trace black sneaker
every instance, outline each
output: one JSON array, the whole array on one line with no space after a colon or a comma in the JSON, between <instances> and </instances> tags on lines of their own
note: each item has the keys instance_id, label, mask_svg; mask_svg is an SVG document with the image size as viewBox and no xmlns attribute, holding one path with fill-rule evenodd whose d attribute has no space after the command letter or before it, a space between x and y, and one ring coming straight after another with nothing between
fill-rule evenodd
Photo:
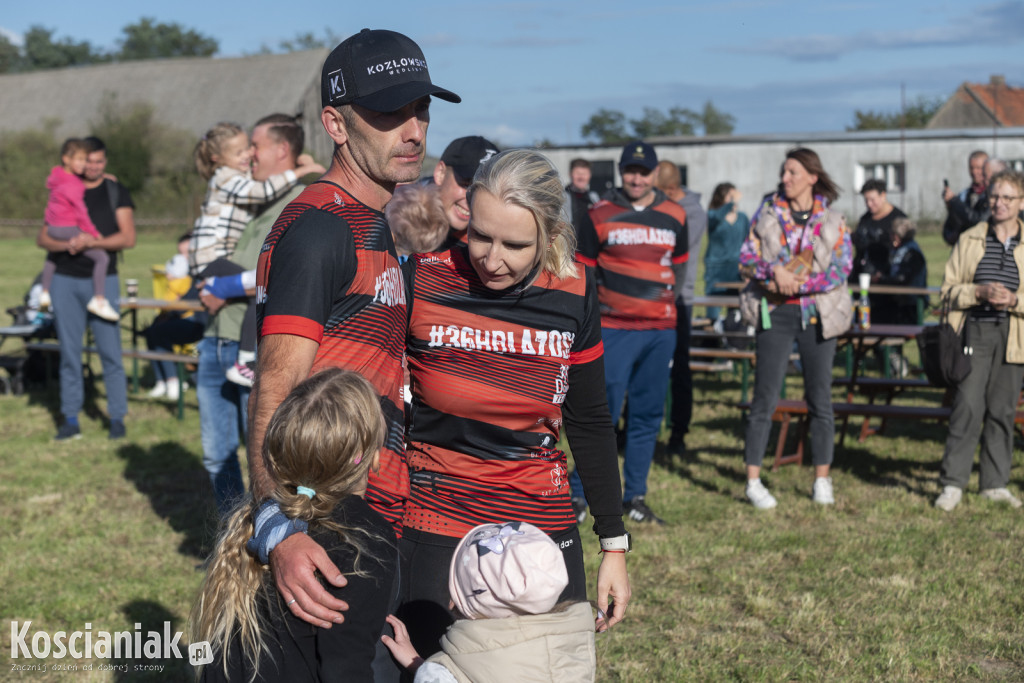
<instances>
[{"instance_id":1,"label":"black sneaker","mask_svg":"<svg viewBox=\"0 0 1024 683\"><path fill-rule=\"evenodd\" d=\"M123 420L112 420L110 426L108 436L109 440L115 440L123 438L126 436L126 429Z\"/></svg>"},{"instance_id":2,"label":"black sneaker","mask_svg":"<svg viewBox=\"0 0 1024 683\"><path fill-rule=\"evenodd\" d=\"M54 438L55 441L60 441L81 438L80 425L73 423L66 422L60 426L57 433Z\"/></svg>"},{"instance_id":3,"label":"black sneaker","mask_svg":"<svg viewBox=\"0 0 1024 683\"><path fill-rule=\"evenodd\" d=\"M643 496L636 496L623 505L623 513L629 519L636 522L646 522L661 525L665 524L664 520L656 516L650 508L646 504Z\"/></svg>"},{"instance_id":4,"label":"black sneaker","mask_svg":"<svg viewBox=\"0 0 1024 683\"><path fill-rule=\"evenodd\" d=\"M571 497L571 503L573 511L577 524L580 524L584 522L587 516L588 505L585 499L580 497Z\"/></svg>"}]
</instances>

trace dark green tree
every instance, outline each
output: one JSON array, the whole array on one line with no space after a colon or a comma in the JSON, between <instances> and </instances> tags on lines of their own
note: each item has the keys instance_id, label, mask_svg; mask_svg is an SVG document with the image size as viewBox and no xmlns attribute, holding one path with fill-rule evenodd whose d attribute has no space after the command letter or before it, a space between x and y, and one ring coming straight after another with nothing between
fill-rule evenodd
<instances>
[{"instance_id":1,"label":"dark green tree","mask_svg":"<svg viewBox=\"0 0 1024 683\"><path fill-rule=\"evenodd\" d=\"M138 23L125 26L122 30L125 37L118 41L120 48L115 57L122 61L195 56L211 56L217 53L219 46L217 40L186 28L177 23L158 23L152 18L143 17Z\"/></svg>"},{"instance_id":2,"label":"dark green tree","mask_svg":"<svg viewBox=\"0 0 1024 683\"><path fill-rule=\"evenodd\" d=\"M341 42L342 38L328 28L326 28L322 37L317 37L311 32L299 33L293 38L280 41L279 46L280 51L285 52L292 52L316 49L329 48L333 48Z\"/></svg>"},{"instance_id":3,"label":"dark green tree","mask_svg":"<svg viewBox=\"0 0 1024 683\"><path fill-rule=\"evenodd\" d=\"M645 107L643 111L643 116L639 119L631 119L630 123L635 137L641 139L660 136L689 136L694 135L694 123L698 118L696 114L690 110L682 107L672 107L666 114L655 108Z\"/></svg>"},{"instance_id":4,"label":"dark green tree","mask_svg":"<svg viewBox=\"0 0 1024 683\"><path fill-rule=\"evenodd\" d=\"M107 56L101 52L96 50L86 41L77 42L69 38L64 38L58 41L53 39L53 30L36 25L31 27L24 37L21 63L18 70L27 71L42 69L51 69L90 64L108 60Z\"/></svg>"},{"instance_id":5,"label":"dark green tree","mask_svg":"<svg viewBox=\"0 0 1024 683\"><path fill-rule=\"evenodd\" d=\"M18 71L21 65L22 59L19 48L15 45L5 36L0 33L0 73L10 73Z\"/></svg>"},{"instance_id":6,"label":"dark green tree","mask_svg":"<svg viewBox=\"0 0 1024 683\"><path fill-rule=\"evenodd\" d=\"M883 130L898 129L902 127L909 129L923 129L945 101L941 98L930 99L920 95L915 101L907 106L905 112L883 112L854 110L854 125L845 127L847 131L870 130Z\"/></svg>"},{"instance_id":7,"label":"dark green tree","mask_svg":"<svg viewBox=\"0 0 1024 683\"><path fill-rule=\"evenodd\" d=\"M727 113L716 108L710 99L705 104L699 116L700 121L700 125L703 130L703 135L731 135L734 129L735 123L735 117Z\"/></svg>"},{"instance_id":8,"label":"dark green tree","mask_svg":"<svg viewBox=\"0 0 1024 683\"><path fill-rule=\"evenodd\" d=\"M584 139L590 138L602 143L612 143L629 141L630 137L625 128L625 116L623 112L601 108L581 127L581 134Z\"/></svg>"}]
</instances>

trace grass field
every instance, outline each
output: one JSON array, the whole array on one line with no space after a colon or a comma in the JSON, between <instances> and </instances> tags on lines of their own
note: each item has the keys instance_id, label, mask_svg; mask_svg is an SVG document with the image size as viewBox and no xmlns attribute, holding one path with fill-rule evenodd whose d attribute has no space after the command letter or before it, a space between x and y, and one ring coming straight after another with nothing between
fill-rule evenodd
<instances>
[{"instance_id":1,"label":"grass field","mask_svg":"<svg viewBox=\"0 0 1024 683\"><path fill-rule=\"evenodd\" d=\"M685 457L668 457L659 449L650 482L649 502L670 524L660 528L632 526L636 548L629 558L634 593L626 622L598 638L599 681L837 680L841 681L1024 680L1024 586L1022 513L970 496L950 515L932 509L946 427L894 422L887 433L857 444L852 424L844 449L837 449L834 471L837 505L825 509L810 502L811 468L788 467L764 477L780 502L776 511L759 512L743 502L742 431L737 374L697 377L694 420ZM165 620L181 631L202 574L196 569L211 545L212 495L202 466L195 393L187 394L185 422L175 421L173 405L130 394L127 440L106 440L104 387L100 381L88 398L82 440L52 443L58 404L57 390L35 389L23 397L0 397L0 680L63 681L190 680L189 670L178 660L11 660L11 621L32 622L29 633L81 630L90 623L92 631L162 631ZM42 255L27 238L3 240L0 303L14 305L40 266ZM140 246L126 254L121 272L147 283L149 264L163 262L173 251L172 235L140 236ZM947 250L936 235L921 238L932 268L930 284L938 284ZM1024 461L1016 452L1010 489L1024 490ZM583 535L591 571L600 559L590 531ZM48 671L12 671L14 664L46 666ZM164 667L161 672L134 671L139 663ZM912 400L937 401L935 392L920 392ZM54 671L54 664L77 665L78 671ZM791 378L790 396L799 396L798 380Z\"/></svg>"}]
</instances>

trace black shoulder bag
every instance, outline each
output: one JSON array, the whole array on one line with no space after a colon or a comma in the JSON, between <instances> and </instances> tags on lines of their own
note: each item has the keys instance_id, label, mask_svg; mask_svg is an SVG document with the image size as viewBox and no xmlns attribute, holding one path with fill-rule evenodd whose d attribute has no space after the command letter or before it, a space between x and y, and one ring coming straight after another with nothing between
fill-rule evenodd
<instances>
[{"instance_id":1,"label":"black shoulder bag","mask_svg":"<svg viewBox=\"0 0 1024 683\"><path fill-rule=\"evenodd\" d=\"M951 304L949 296L943 299L939 325L928 326L916 336L923 369L930 383L936 387L950 388L955 387L967 377L971 370L970 356L974 353L967 340L967 323L965 318L962 339L947 321Z\"/></svg>"}]
</instances>

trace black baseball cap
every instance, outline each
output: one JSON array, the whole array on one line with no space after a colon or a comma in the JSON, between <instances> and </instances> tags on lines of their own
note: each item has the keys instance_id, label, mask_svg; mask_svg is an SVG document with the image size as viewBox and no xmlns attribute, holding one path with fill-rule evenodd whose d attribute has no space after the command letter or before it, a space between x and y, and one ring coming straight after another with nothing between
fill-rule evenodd
<instances>
[{"instance_id":1,"label":"black baseball cap","mask_svg":"<svg viewBox=\"0 0 1024 683\"><path fill-rule=\"evenodd\" d=\"M323 107L355 103L372 111L381 112L395 111L424 96L433 95L450 102L460 103L461 97L431 83L425 58L419 46L407 36L393 31L364 29L341 43L329 54L322 68L321 83L321 101Z\"/></svg>"},{"instance_id":2,"label":"black baseball cap","mask_svg":"<svg viewBox=\"0 0 1024 683\"><path fill-rule=\"evenodd\" d=\"M489 159L499 153L497 145L480 136L469 136L453 140L445 149L440 159L445 165L452 168L460 180L467 181L472 180L480 163Z\"/></svg>"},{"instance_id":3,"label":"black baseball cap","mask_svg":"<svg viewBox=\"0 0 1024 683\"><path fill-rule=\"evenodd\" d=\"M654 170L659 162L654 147L641 141L633 141L624 145L619 164L620 171L628 166L633 165L641 166L649 170Z\"/></svg>"}]
</instances>

